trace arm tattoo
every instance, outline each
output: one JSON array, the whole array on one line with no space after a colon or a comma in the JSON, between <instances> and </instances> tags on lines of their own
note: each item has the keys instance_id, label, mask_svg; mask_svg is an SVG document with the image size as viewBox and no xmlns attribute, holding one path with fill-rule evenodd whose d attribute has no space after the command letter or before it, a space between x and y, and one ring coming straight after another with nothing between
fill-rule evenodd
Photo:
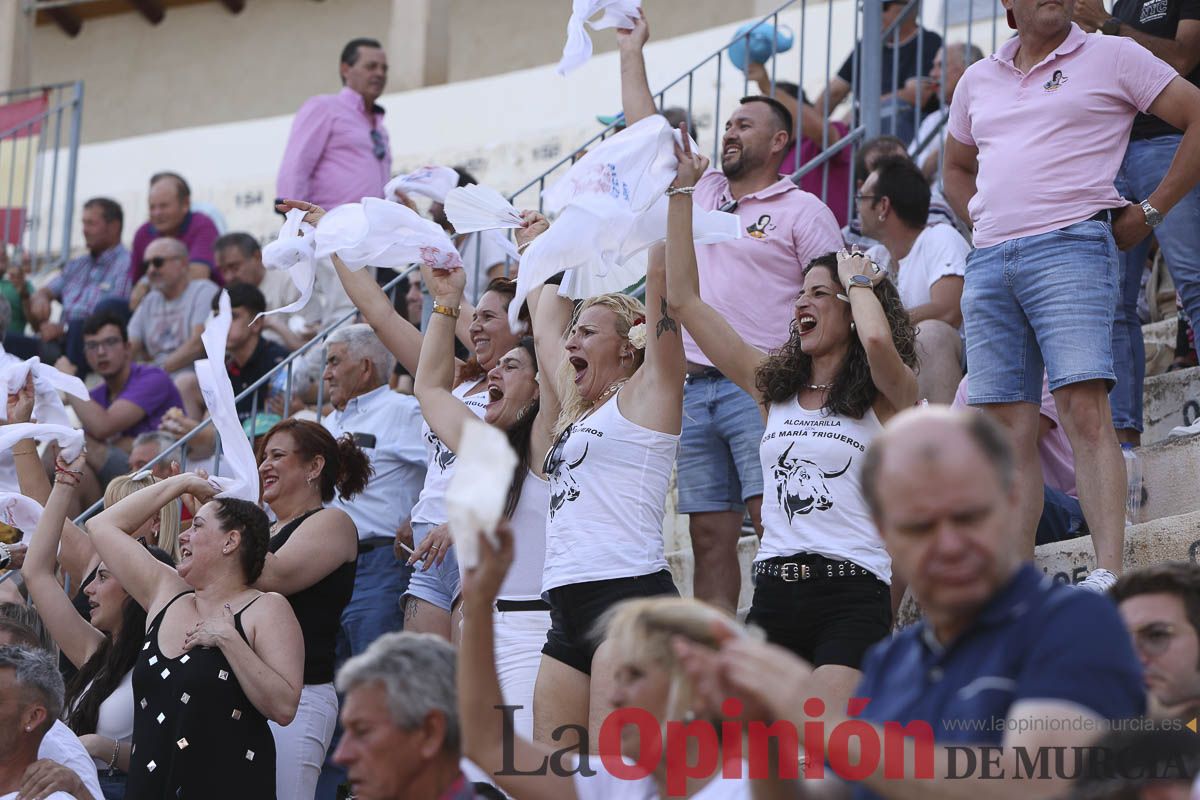
<instances>
[{"instance_id":1,"label":"arm tattoo","mask_svg":"<svg viewBox=\"0 0 1200 800\"><path fill-rule=\"evenodd\" d=\"M666 299L662 297L661 301L660 312L661 317L656 326L656 338L661 338L665 333L669 332L678 333L678 326L676 322L668 313L668 305Z\"/></svg>"}]
</instances>

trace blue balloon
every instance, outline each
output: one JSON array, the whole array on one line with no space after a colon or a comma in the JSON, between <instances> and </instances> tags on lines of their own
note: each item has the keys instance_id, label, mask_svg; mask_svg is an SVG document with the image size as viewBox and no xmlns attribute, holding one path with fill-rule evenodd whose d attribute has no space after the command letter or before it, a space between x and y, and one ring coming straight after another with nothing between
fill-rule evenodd
<instances>
[{"instance_id":1,"label":"blue balloon","mask_svg":"<svg viewBox=\"0 0 1200 800\"><path fill-rule=\"evenodd\" d=\"M749 42L749 60L755 63L766 63L773 54L785 52L793 47L794 35L790 28L783 26L776 27L765 21L758 23L749 23L738 29L728 49L730 61L740 70L746 72L747 38Z\"/></svg>"}]
</instances>

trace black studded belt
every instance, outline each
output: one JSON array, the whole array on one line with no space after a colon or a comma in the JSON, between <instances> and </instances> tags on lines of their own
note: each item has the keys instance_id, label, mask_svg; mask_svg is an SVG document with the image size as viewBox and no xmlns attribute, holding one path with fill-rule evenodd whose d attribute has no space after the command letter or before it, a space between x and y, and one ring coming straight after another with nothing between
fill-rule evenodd
<instances>
[{"instance_id":1,"label":"black studded belt","mask_svg":"<svg viewBox=\"0 0 1200 800\"><path fill-rule=\"evenodd\" d=\"M859 565L849 561L834 561L818 557L807 556L802 559L778 557L754 563L752 572L755 577L767 577L790 583L818 579L831 579L857 577L875 577L874 573Z\"/></svg>"}]
</instances>

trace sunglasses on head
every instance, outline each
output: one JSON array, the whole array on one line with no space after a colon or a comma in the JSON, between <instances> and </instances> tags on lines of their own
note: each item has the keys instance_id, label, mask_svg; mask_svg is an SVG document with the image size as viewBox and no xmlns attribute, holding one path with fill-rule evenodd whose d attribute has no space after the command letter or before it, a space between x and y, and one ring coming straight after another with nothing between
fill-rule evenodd
<instances>
[{"instance_id":1,"label":"sunglasses on head","mask_svg":"<svg viewBox=\"0 0 1200 800\"><path fill-rule=\"evenodd\" d=\"M159 256L146 259L141 263L144 270L148 270L152 268L158 269L168 262L176 259L179 257L163 257Z\"/></svg>"}]
</instances>

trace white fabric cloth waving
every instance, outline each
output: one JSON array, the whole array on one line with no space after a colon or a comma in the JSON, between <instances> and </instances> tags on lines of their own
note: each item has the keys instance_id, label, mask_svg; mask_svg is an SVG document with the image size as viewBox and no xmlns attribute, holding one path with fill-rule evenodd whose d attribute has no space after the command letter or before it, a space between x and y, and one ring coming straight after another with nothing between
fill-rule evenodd
<instances>
[{"instance_id":1,"label":"white fabric cloth waving","mask_svg":"<svg viewBox=\"0 0 1200 800\"><path fill-rule=\"evenodd\" d=\"M223 470L231 477L211 477L211 481L219 490L218 497L233 497L258 503L260 483L253 450L238 416L233 389L225 364L227 337L231 322L231 308L228 292L222 289L217 313L206 321L201 338L207 358L195 362L195 372L206 407L221 438Z\"/></svg>"},{"instance_id":2,"label":"white fabric cloth waving","mask_svg":"<svg viewBox=\"0 0 1200 800\"><path fill-rule=\"evenodd\" d=\"M445 495L448 524L456 549L460 568L469 569L478 564L480 551L479 536L485 536L494 545L496 527L502 516L517 458L503 432L479 420L469 419L464 422L460 443L456 452L455 469Z\"/></svg>"},{"instance_id":3,"label":"white fabric cloth waving","mask_svg":"<svg viewBox=\"0 0 1200 800\"><path fill-rule=\"evenodd\" d=\"M599 30L610 28L631 28L637 23L640 0L574 0L572 13L567 26L567 37L557 71L561 75L565 75L581 66L589 60L593 52L592 41L586 29ZM599 19L592 19L601 12Z\"/></svg>"},{"instance_id":4,"label":"white fabric cloth waving","mask_svg":"<svg viewBox=\"0 0 1200 800\"><path fill-rule=\"evenodd\" d=\"M17 394L25 384L31 371L34 379L35 404L32 417L39 422L70 427L71 423L58 392L62 391L85 401L89 396L86 386L78 377L68 375L49 365L41 363L37 357L22 361L8 354L4 354L5 358L0 358L0 381L8 395ZM0 404L0 421L7 419L7 407Z\"/></svg>"},{"instance_id":5,"label":"white fabric cloth waving","mask_svg":"<svg viewBox=\"0 0 1200 800\"><path fill-rule=\"evenodd\" d=\"M62 457L68 462L73 461L83 450L85 437L83 431L65 425L40 423L18 423L0 427L0 450L8 450L21 439L34 439L41 441L52 439L60 446Z\"/></svg>"},{"instance_id":6,"label":"white fabric cloth waving","mask_svg":"<svg viewBox=\"0 0 1200 800\"><path fill-rule=\"evenodd\" d=\"M285 221L276 240L265 246L262 252L262 261L266 268L286 271L301 295L290 304L257 315L255 319L272 314L296 312L305 307L311 298L314 289L316 272L315 257L315 228L302 220L307 213L299 209L293 209L286 213Z\"/></svg>"},{"instance_id":7,"label":"white fabric cloth waving","mask_svg":"<svg viewBox=\"0 0 1200 800\"><path fill-rule=\"evenodd\" d=\"M397 176L386 184L384 190L384 197L389 201L395 200L397 190L408 194L417 194L438 202L445 202L447 195L458 183L459 175L453 168L435 165L427 165L407 174Z\"/></svg>"},{"instance_id":8,"label":"white fabric cloth waving","mask_svg":"<svg viewBox=\"0 0 1200 800\"><path fill-rule=\"evenodd\" d=\"M5 492L0 494L0 522L18 530L22 533L22 539L17 543L28 544L35 531L43 511L43 507L34 500L18 493Z\"/></svg>"},{"instance_id":9,"label":"white fabric cloth waving","mask_svg":"<svg viewBox=\"0 0 1200 800\"><path fill-rule=\"evenodd\" d=\"M316 232L316 256L321 259L336 252L350 270L358 270L366 266L395 267L413 263L421 263L434 268L451 269L462 267L462 260L452 241L442 228L403 205L375 198L364 198L362 203L342 205L325 215L318 224Z\"/></svg>"}]
</instances>

